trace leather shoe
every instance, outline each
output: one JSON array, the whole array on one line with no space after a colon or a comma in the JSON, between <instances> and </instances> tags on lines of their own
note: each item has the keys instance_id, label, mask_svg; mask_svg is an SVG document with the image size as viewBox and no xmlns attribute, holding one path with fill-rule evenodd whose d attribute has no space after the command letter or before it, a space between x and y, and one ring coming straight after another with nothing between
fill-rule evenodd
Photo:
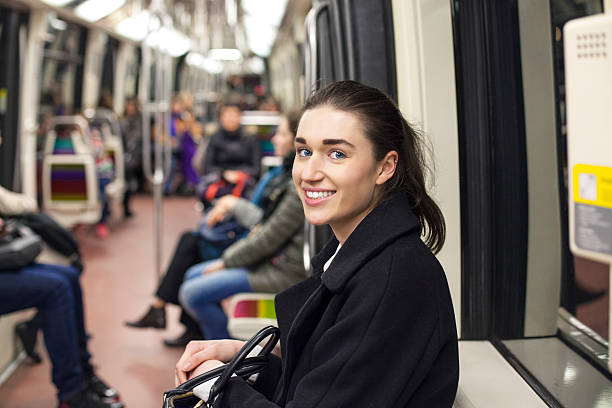
<instances>
[{"instance_id":1,"label":"leather shoe","mask_svg":"<svg viewBox=\"0 0 612 408\"><path fill-rule=\"evenodd\" d=\"M182 334L175 338L169 339L164 339L163 344L168 347L185 347L190 341L195 340L204 340L204 335L203 337L201 333L192 331L193 330L186 329Z\"/></svg>"},{"instance_id":2,"label":"leather shoe","mask_svg":"<svg viewBox=\"0 0 612 408\"><path fill-rule=\"evenodd\" d=\"M144 316L138 320L133 322L125 322L126 326L137 328L145 328L166 329L166 317L165 308L161 307L161 308L151 306Z\"/></svg>"}]
</instances>

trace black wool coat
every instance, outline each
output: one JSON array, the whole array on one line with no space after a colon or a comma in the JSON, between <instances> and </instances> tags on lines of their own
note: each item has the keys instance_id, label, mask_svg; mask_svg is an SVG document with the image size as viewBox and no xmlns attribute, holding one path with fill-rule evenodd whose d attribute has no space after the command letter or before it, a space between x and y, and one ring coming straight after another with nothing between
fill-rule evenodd
<instances>
[{"instance_id":1,"label":"black wool coat","mask_svg":"<svg viewBox=\"0 0 612 408\"><path fill-rule=\"evenodd\" d=\"M238 377L230 380L223 396L214 406L259 408L280 406L293 408L372 407L451 407L455 398L459 375L457 336L452 303L444 271L434 256L421 240L419 222L412 212L407 197L400 193L379 205L358 226L340 249L327 271L323 274L323 264L336 250L338 242L333 238L312 261L315 272L313 276L277 295L275 303L281 336L282 359L274 357L270 365L260 374L254 388Z\"/></svg>"}]
</instances>

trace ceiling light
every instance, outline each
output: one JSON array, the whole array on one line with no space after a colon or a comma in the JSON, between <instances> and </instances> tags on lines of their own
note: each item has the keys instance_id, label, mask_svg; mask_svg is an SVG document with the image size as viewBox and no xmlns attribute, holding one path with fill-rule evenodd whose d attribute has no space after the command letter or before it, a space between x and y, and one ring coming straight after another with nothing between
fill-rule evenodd
<instances>
[{"instance_id":1,"label":"ceiling light","mask_svg":"<svg viewBox=\"0 0 612 408\"><path fill-rule=\"evenodd\" d=\"M88 0L78 5L75 9L75 13L80 17L90 22L96 21L105 17L121 7L125 4L126 0Z\"/></svg>"},{"instance_id":2,"label":"ceiling light","mask_svg":"<svg viewBox=\"0 0 612 408\"><path fill-rule=\"evenodd\" d=\"M45 3L49 5L59 7L64 6L69 3L73 1L74 0L41 0Z\"/></svg>"},{"instance_id":3,"label":"ceiling light","mask_svg":"<svg viewBox=\"0 0 612 408\"><path fill-rule=\"evenodd\" d=\"M215 60L224 61L235 61L240 59L242 55L238 49L230 48L218 48L209 50L208 54L208 58Z\"/></svg>"}]
</instances>

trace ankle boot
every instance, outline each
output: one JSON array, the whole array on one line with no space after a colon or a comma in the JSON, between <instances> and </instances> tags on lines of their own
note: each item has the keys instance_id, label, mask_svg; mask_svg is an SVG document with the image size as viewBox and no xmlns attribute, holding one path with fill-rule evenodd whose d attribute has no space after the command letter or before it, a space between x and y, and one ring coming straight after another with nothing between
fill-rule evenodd
<instances>
[{"instance_id":1,"label":"ankle boot","mask_svg":"<svg viewBox=\"0 0 612 408\"><path fill-rule=\"evenodd\" d=\"M138 320L133 322L125 322L126 326L138 328L145 328L166 329L166 319L165 308L159 308L151 306L144 316Z\"/></svg>"},{"instance_id":2,"label":"ankle boot","mask_svg":"<svg viewBox=\"0 0 612 408\"><path fill-rule=\"evenodd\" d=\"M37 340L38 332L40 325L36 316L34 319L27 321L21 322L15 325L15 333L21 342L25 352L34 364L38 364L43 360L35 349Z\"/></svg>"}]
</instances>

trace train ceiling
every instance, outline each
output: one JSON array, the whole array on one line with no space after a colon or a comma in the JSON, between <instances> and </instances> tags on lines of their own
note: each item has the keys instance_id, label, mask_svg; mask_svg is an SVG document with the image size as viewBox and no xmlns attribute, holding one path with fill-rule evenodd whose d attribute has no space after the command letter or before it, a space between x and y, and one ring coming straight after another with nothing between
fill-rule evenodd
<instances>
[{"instance_id":1,"label":"train ceiling","mask_svg":"<svg viewBox=\"0 0 612 408\"><path fill-rule=\"evenodd\" d=\"M289 0L265 0L265 7L262 7L262 0L24 0L30 4L35 3L58 11L60 15L71 15L109 31L138 42L143 40L147 33L147 25L151 28L151 10L166 10L171 18L171 27L165 27L164 35L173 46L176 53L192 52L206 55L219 49L239 50L225 54L211 55L220 59L246 58L253 54L266 58L270 52Z\"/></svg>"}]
</instances>

